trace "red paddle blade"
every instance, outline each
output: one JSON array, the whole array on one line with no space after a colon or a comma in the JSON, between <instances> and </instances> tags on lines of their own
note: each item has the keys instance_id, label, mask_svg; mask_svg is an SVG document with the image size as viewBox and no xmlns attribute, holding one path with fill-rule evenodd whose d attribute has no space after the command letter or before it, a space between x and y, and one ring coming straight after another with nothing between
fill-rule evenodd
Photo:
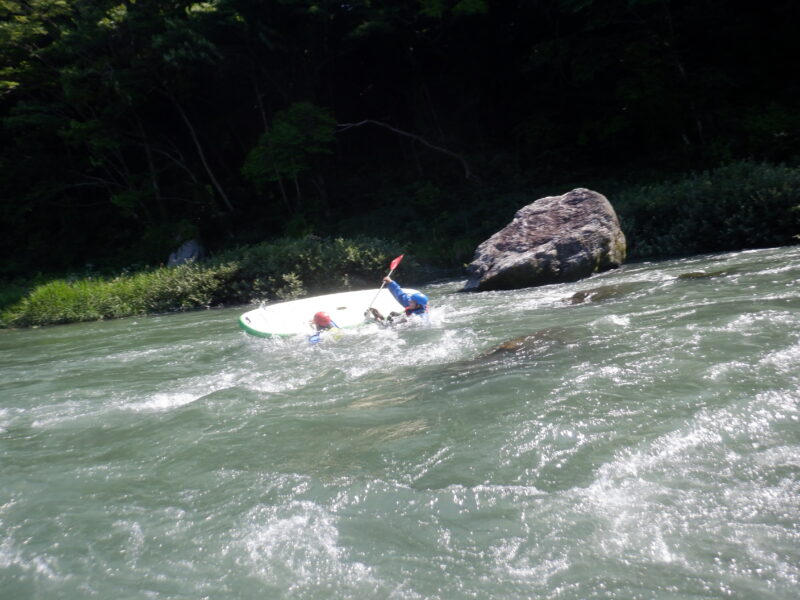
<instances>
[{"instance_id":1,"label":"red paddle blade","mask_svg":"<svg viewBox=\"0 0 800 600\"><path fill-rule=\"evenodd\" d=\"M401 255L392 260L390 264L390 270L393 271L395 270L403 258L405 254L401 254Z\"/></svg>"}]
</instances>

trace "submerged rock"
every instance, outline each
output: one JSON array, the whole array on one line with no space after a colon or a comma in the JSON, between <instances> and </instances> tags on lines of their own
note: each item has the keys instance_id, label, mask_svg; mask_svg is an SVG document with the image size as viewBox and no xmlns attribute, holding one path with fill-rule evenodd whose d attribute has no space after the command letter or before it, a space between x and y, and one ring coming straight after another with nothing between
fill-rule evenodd
<instances>
[{"instance_id":1,"label":"submerged rock","mask_svg":"<svg viewBox=\"0 0 800 600\"><path fill-rule=\"evenodd\" d=\"M693 272L684 273L679 275L677 279L683 280L706 279L726 276L731 274L731 271L725 270L706 272L705 271Z\"/></svg>"},{"instance_id":2,"label":"submerged rock","mask_svg":"<svg viewBox=\"0 0 800 600\"><path fill-rule=\"evenodd\" d=\"M633 282L629 283L622 283L598 287L580 291L565 299L565 302L575 304L605 301L622 297L646 287L648 284L644 282Z\"/></svg>"},{"instance_id":3,"label":"submerged rock","mask_svg":"<svg viewBox=\"0 0 800 600\"><path fill-rule=\"evenodd\" d=\"M626 254L626 242L614 209L604 195L579 187L564 195L542 198L518 210L511 223L478 246L473 260L468 269L468 280L463 290L481 291L513 289L578 280L597 272L620 266L624 261Z\"/></svg>"},{"instance_id":4,"label":"submerged rock","mask_svg":"<svg viewBox=\"0 0 800 600\"><path fill-rule=\"evenodd\" d=\"M528 356L542 353L555 345L565 345L575 340L575 333L565 328L555 327L541 330L503 342L477 357L475 361L479 361L511 355Z\"/></svg>"}]
</instances>

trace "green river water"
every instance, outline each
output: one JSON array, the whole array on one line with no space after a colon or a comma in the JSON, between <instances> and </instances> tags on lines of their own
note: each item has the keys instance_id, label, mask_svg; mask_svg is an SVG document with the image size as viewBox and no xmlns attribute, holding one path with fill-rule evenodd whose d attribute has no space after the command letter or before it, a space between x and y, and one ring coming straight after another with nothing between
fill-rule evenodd
<instances>
[{"instance_id":1,"label":"green river water","mask_svg":"<svg viewBox=\"0 0 800 600\"><path fill-rule=\"evenodd\" d=\"M251 338L237 328L237 317L249 307L0 333L0 595L1 599L333 599L709 599L792 599L800 597L800 246L633 264L580 282L505 292L461 294L461 280L424 286L432 301L431 324L390 330L365 327L312 347L304 340ZM527 339L492 354L498 344L522 336Z\"/></svg>"}]
</instances>

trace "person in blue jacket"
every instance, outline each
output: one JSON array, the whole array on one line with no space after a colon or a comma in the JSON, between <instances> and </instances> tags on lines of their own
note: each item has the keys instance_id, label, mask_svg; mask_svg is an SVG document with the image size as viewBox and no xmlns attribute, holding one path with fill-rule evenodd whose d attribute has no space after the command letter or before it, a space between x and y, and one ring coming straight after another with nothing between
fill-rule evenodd
<instances>
[{"instance_id":1,"label":"person in blue jacket","mask_svg":"<svg viewBox=\"0 0 800 600\"><path fill-rule=\"evenodd\" d=\"M412 315L421 316L426 316L428 309L428 299L426 295L419 292L408 294L402 289L398 283L394 281L388 275L383 279L393 296L401 305L405 307L405 314L407 317Z\"/></svg>"}]
</instances>

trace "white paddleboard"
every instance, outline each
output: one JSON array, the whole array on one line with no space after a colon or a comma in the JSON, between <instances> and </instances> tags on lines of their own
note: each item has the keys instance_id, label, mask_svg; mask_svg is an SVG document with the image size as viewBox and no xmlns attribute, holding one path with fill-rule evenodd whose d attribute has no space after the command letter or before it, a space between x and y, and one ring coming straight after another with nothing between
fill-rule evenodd
<instances>
[{"instance_id":1,"label":"white paddleboard","mask_svg":"<svg viewBox=\"0 0 800 600\"><path fill-rule=\"evenodd\" d=\"M364 314L370 305L386 317L391 311L401 312L405 309L394 298L386 288L382 288L379 292L375 289L345 292L305 298L297 300L266 305L244 313L239 319L240 328L252 335L267 338L275 336L284 337L298 335L311 335L316 331L311 323L315 313L321 311L327 312L339 328L355 327L368 322ZM412 294L417 291L404 288L405 293Z\"/></svg>"}]
</instances>

